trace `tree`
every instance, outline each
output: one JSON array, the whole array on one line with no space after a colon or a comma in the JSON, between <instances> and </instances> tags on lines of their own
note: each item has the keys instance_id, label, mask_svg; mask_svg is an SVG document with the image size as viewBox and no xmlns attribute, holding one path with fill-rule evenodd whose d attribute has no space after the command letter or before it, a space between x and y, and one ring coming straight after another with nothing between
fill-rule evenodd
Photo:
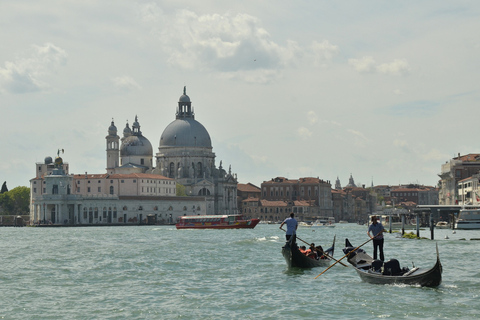
<instances>
[{"instance_id":1,"label":"tree","mask_svg":"<svg viewBox=\"0 0 480 320\"><path fill-rule=\"evenodd\" d=\"M185 186L178 183L176 185L176 196L187 196Z\"/></svg>"},{"instance_id":2,"label":"tree","mask_svg":"<svg viewBox=\"0 0 480 320\"><path fill-rule=\"evenodd\" d=\"M6 181L5 181L2 186L0 193L2 194L6 192L8 192L8 187L7 189Z\"/></svg>"},{"instance_id":3,"label":"tree","mask_svg":"<svg viewBox=\"0 0 480 320\"><path fill-rule=\"evenodd\" d=\"M27 215L29 212L30 192L30 188L22 186L24 187L17 187L11 190L4 193L0 194L0 205L3 210L2 214L11 215Z\"/></svg>"}]
</instances>

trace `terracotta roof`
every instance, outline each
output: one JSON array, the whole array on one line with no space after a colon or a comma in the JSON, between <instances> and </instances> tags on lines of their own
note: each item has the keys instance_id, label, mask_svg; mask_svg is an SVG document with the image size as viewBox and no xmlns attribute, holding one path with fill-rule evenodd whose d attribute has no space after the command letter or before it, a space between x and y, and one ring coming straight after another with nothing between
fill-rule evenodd
<instances>
[{"instance_id":1,"label":"terracotta roof","mask_svg":"<svg viewBox=\"0 0 480 320\"><path fill-rule=\"evenodd\" d=\"M238 191L247 192L261 192L261 189L254 185L250 183L246 184L237 183L237 189Z\"/></svg>"},{"instance_id":2,"label":"terracotta roof","mask_svg":"<svg viewBox=\"0 0 480 320\"><path fill-rule=\"evenodd\" d=\"M250 197L248 198L240 201L245 202L258 202L259 200L259 198L256 198Z\"/></svg>"},{"instance_id":3,"label":"terracotta roof","mask_svg":"<svg viewBox=\"0 0 480 320\"><path fill-rule=\"evenodd\" d=\"M264 200L260 200L261 206L268 207L287 207L287 203L283 201L274 201Z\"/></svg>"},{"instance_id":4,"label":"terracotta roof","mask_svg":"<svg viewBox=\"0 0 480 320\"><path fill-rule=\"evenodd\" d=\"M464 155L457 157L456 157L452 159L459 160L466 162L476 162L480 161L480 154L466 154L468 155Z\"/></svg>"}]
</instances>

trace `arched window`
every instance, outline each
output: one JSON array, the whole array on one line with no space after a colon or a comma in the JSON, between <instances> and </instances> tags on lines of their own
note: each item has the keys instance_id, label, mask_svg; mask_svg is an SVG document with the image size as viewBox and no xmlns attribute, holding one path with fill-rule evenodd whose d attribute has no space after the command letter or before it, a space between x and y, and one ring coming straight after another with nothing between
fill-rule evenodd
<instances>
[{"instance_id":1,"label":"arched window","mask_svg":"<svg viewBox=\"0 0 480 320\"><path fill-rule=\"evenodd\" d=\"M199 189L198 195L202 195L200 196L204 195L202 196L210 195L210 191L208 189L204 188L203 187L200 191Z\"/></svg>"},{"instance_id":2,"label":"arched window","mask_svg":"<svg viewBox=\"0 0 480 320\"><path fill-rule=\"evenodd\" d=\"M198 178L201 178L203 175L203 166L201 162L198 162L197 165L196 170L196 174Z\"/></svg>"},{"instance_id":3,"label":"arched window","mask_svg":"<svg viewBox=\"0 0 480 320\"><path fill-rule=\"evenodd\" d=\"M169 168L169 178L175 178L175 164L172 162L171 161Z\"/></svg>"},{"instance_id":4,"label":"arched window","mask_svg":"<svg viewBox=\"0 0 480 320\"><path fill-rule=\"evenodd\" d=\"M110 194L113 195L114 193L114 187L112 186L110 186Z\"/></svg>"}]
</instances>

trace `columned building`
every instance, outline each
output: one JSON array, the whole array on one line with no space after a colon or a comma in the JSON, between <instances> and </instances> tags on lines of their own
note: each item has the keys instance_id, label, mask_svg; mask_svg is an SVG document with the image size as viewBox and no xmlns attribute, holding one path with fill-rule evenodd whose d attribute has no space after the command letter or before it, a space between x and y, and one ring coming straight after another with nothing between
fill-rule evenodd
<instances>
[{"instance_id":1,"label":"columned building","mask_svg":"<svg viewBox=\"0 0 480 320\"><path fill-rule=\"evenodd\" d=\"M231 167L226 172L221 161L217 169L210 137L205 127L196 120L191 102L184 87L183 95L179 99L175 120L166 127L160 138L158 152L154 159L152 146L147 138L142 135L137 115L131 129L127 122L121 139L113 120L108 128L106 139L106 173L72 175L68 173L68 167L58 155L54 164L51 157L45 158L45 163L36 163L36 177L31 180L31 223L74 224L97 224L140 223L147 222L147 217L154 217L154 221L162 223L174 223L181 215L212 214L237 214L237 174L232 174ZM176 184L185 186L186 196L176 196Z\"/></svg>"}]
</instances>

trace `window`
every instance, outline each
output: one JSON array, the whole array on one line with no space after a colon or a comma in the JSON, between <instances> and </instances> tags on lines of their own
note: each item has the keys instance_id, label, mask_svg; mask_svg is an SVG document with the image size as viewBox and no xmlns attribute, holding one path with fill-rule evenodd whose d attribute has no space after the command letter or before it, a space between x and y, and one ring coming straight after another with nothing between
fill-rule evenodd
<instances>
[{"instance_id":1,"label":"window","mask_svg":"<svg viewBox=\"0 0 480 320\"><path fill-rule=\"evenodd\" d=\"M112 194L113 196L114 192L114 187L112 186L110 186L110 194Z\"/></svg>"},{"instance_id":2,"label":"window","mask_svg":"<svg viewBox=\"0 0 480 320\"><path fill-rule=\"evenodd\" d=\"M121 183L124 183L124 180L121 180Z\"/></svg>"},{"instance_id":3,"label":"window","mask_svg":"<svg viewBox=\"0 0 480 320\"><path fill-rule=\"evenodd\" d=\"M101 187L98 187L98 192L101 192Z\"/></svg>"}]
</instances>

